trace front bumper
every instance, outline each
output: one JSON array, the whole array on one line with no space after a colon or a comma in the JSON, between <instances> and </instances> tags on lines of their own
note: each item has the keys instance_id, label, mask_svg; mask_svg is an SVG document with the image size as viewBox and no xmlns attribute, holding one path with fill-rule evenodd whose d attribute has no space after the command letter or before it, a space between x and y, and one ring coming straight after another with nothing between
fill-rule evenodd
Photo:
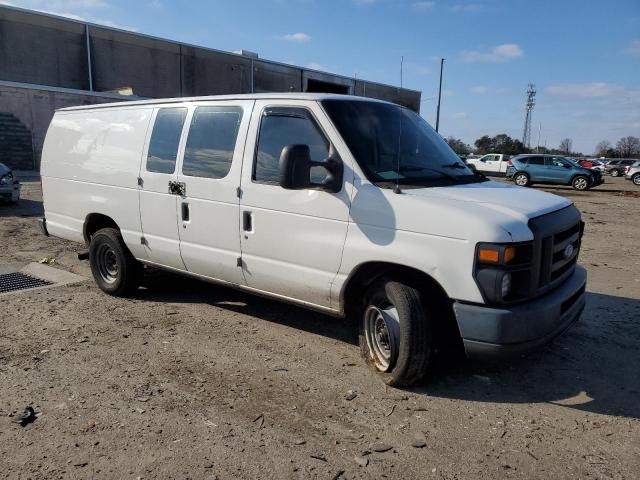
<instances>
[{"instance_id":1,"label":"front bumper","mask_svg":"<svg viewBox=\"0 0 640 480\"><path fill-rule=\"evenodd\" d=\"M577 265L573 274L560 286L544 296L523 304L501 308L494 308L481 305L456 302L454 308L459 329L463 340L466 353L469 357L505 356L525 353L544 345L563 333L578 320L585 304L586 269Z\"/></svg>"},{"instance_id":2,"label":"front bumper","mask_svg":"<svg viewBox=\"0 0 640 480\"><path fill-rule=\"evenodd\" d=\"M20 195L21 183L14 183L12 184L4 185L0 185L0 200L11 202L16 202L20 199Z\"/></svg>"}]
</instances>

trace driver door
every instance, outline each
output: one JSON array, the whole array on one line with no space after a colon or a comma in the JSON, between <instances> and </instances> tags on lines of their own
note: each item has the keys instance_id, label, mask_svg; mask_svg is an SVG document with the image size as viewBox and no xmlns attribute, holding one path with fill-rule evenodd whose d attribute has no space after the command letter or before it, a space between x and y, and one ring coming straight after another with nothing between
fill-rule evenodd
<instances>
[{"instance_id":1,"label":"driver door","mask_svg":"<svg viewBox=\"0 0 640 480\"><path fill-rule=\"evenodd\" d=\"M346 236L349 214L350 198L346 185L352 186L353 170L345 165L344 182L340 192L332 193L319 189L287 190L279 186L279 160L282 149L288 144L307 144L310 148L312 161L323 161L328 158L331 145L331 135L336 135L332 125L319 105L315 102L289 101L285 106L267 100L256 102L250 125L242 172L240 209L242 265L247 287L324 307L331 308L330 288L339 268ZM326 171L321 167L315 167L311 177L318 182Z\"/></svg>"}]
</instances>

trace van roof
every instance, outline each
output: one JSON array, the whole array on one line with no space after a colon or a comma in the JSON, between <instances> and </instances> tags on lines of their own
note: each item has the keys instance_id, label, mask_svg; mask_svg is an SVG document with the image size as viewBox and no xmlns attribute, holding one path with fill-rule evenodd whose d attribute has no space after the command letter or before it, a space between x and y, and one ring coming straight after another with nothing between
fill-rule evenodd
<instances>
[{"instance_id":1,"label":"van roof","mask_svg":"<svg viewBox=\"0 0 640 480\"><path fill-rule=\"evenodd\" d=\"M260 100L269 99L292 100L309 100L318 101L330 99L335 100L349 100L366 101L382 103L391 103L386 101L367 97L337 94L317 93L284 92L278 93L240 94L204 96L194 97L184 97L130 101L116 102L93 105L87 105L68 107L59 109L56 111L67 111L88 110L132 106L166 104L192 102L212 100Z\"/></svg>"}]
</instances>

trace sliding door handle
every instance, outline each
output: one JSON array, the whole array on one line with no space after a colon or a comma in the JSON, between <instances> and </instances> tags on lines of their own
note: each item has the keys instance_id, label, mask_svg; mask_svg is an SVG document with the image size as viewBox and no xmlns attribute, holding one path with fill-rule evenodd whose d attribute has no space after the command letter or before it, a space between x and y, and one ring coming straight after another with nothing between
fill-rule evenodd
<instances>
[{"instance_id":1,"label":"sliding door handle","mask_svg":"<svg viewBox=\"0 0 640 480\"><path fill-rule=\"evenodd\" d=\"M247 233L253 233L253 213L249 211L244 211L243 214L243 231Z\"/></svg>"},{"instance_id":2,"label":"sliding door handle","mask_svg":"<svg viewBox=\"0 0 640 480\"><path fill-rule=\"evenodd\" d=\"M189 203L187 202L182 202L181 206L182 220L185 224L186 223L190 221L190 214Z\"/></svg>"}]
</instances>

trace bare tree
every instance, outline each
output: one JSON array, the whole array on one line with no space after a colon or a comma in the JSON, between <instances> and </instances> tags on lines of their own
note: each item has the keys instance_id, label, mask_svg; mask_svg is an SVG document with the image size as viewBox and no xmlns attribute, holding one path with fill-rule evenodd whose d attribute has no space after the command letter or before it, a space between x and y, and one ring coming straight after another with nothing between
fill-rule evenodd
<instances>
[{"instance_id":1,"label":"bare tree","mask_svg":"<svg viewBox=\"0 0 640 480\"><path fill-rule=\"evenodd\" d=\"M632 158L640 155L640 138L633 136L622 137L617 143L616 146L621 158Z\"/></svg>"},{"instance_id":2,"label":"bare tree","mask_svg":"<svg viewBox=\"0 0 640 480\"><path fill-rule=\"evenodd\" d=\"M612 143L607 140L603 140L596 145L595 150L595 155L600 157L603 156L607 156L607 154L612 148Z\"/></svg>"},{"instance_id":3,"label":"bare tree","mask_svg":"<svg viewBox=\"0 0 640 480\"><path fill-rule=\"evenodd\" d=\"M572 139L568 138L565 138L560 142L559 149L560 150L566 154L570 154L571 153L572 145Z\"/></svg>"}]
</instances>

